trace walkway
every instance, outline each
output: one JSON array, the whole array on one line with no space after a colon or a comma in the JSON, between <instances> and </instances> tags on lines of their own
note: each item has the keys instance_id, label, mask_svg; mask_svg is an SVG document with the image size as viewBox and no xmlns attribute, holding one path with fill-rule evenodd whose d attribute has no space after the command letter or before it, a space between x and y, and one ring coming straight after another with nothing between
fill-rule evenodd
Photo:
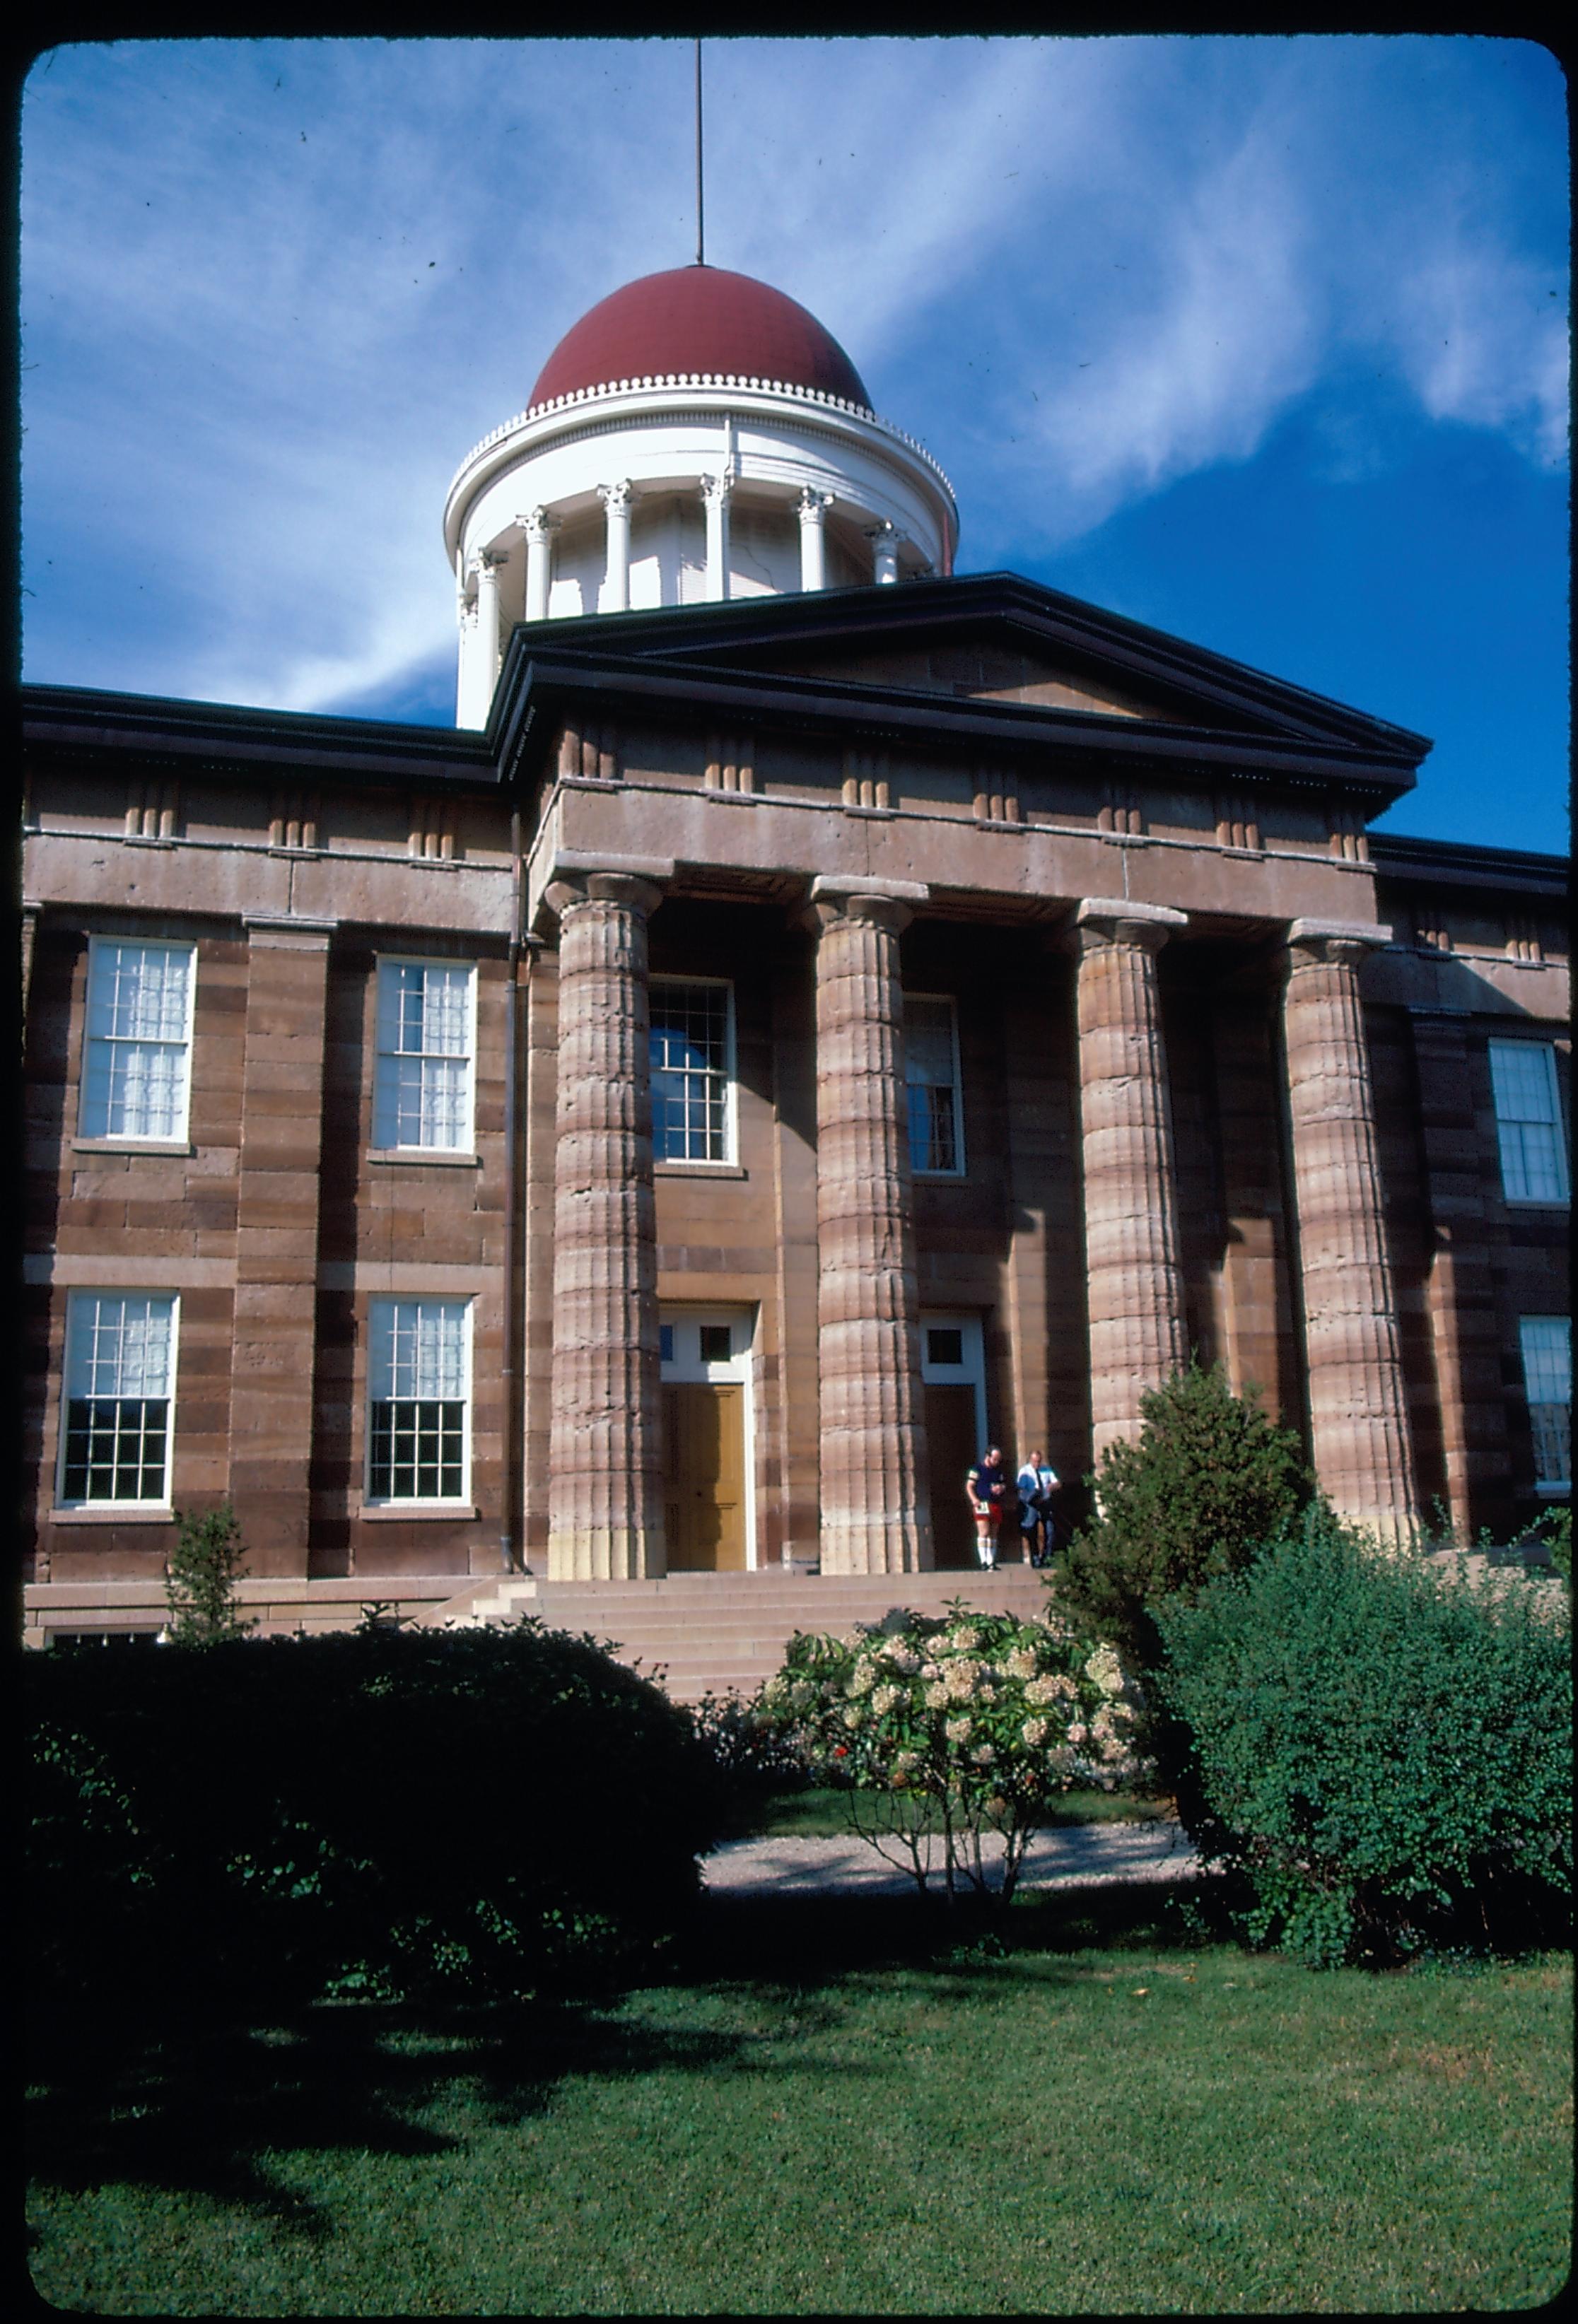
<instances>
[{"instance_id":1,"label":"walkway","mask_svg":"<svg viewBox=\"0 0 1578 2324\"><path fill-rule=\"evenodd\" d=\"M885 1863L872 1847L854 1837L748 1840L724 1844L704 1861L704 1878L708 1893L808 1895L844 1893L868 1895L914 1893L914 1880L902 1865ZM1074 1888L1119 1880L1160 1882L1196 1877L1204 1868L1179 1824L1152 1821L1079 1826L1039 1833L1029 1844L1020 1878L1021 1888ZM992 1865L1001 1860L1002 1842L991 1833L984 1852ZM933 1873L932 1886L940 1887L940 1874ZM940 1865L939 1842L933 1844Z\"/></svg>"}]
</instances>

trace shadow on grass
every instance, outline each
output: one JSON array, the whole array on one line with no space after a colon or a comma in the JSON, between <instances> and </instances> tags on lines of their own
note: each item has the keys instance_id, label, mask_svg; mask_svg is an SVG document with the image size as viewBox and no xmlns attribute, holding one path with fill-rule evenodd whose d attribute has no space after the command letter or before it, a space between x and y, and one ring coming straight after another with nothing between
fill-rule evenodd
<instances>
[{"instance_id":1,"label":"shadow on grass","mask_svg":"<svg viewBox=\"0 0 1578 2324\"><path fill-rule=\"evenodd\" d=\"M298 2153L421 2157L465 2144L423 2119L461 2096L496 2124L519 2124L543 2111L566 2076L618 2077L658 2071L792 2074L797 2069L765 2060L762 2036L685 2028L620 2016L617 1998L576 2004L540 2002L442 2006L340 2002L265 2016L148 2008L106 1992L30 2030L28 2130L29 2172L39 2184L72 2192L112 2183L208 2197L310 2239L332 2232L332 2217L288 2186L280 2158ZM946 1995L1006 1958L1039 1956L1038 1980L1057 1977L1059 1957L1090 1949L1198 1945L1162 1885L1120 1884L1022 1899L1006 1916L968 1898L953 1905L921 1896L704 1897L656 1981L678 1988L742 1989L793 1997L798 2030L812 2034L840 2016L838 1987L846 1978L885 1969L933 1973Z\"/></svg>"}]
</instances>

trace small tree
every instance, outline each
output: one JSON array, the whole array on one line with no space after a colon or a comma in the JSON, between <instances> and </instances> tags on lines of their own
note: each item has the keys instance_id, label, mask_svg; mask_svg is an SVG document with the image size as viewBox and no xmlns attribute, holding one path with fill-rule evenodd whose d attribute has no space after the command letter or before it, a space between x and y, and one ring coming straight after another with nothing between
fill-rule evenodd
<instances>
[{"instance_id":1,"label":"small tree","mask_svg":"<svg viewBox=\"0 0 1578 2324\"><path fill-rule=\"evenodd\" d=\"M1233 1396L1220 1368L1195 1361L1141 1398L1142 1430L1139 1441L1108 1446L1095 1480L1098 1514L1067 1544L1052 1580L1057 1603L1098 1633L1112 1638L1131 1666L1155 1667L1162 1650L1151 1609L1164 1596L1189 1602L1207 1582L1246 1566L1261 1546L1285 1536L1315 1491L1296 1437L1269 1420L1251 1396Z\"/></svg>"},{"instance_id":2,"label":"small tree","mask_svg":"<svg viewBox=\"0 0 1578 2324\"><path fill-rule=\"evenodd\" d=\"M235 1584L245 1565L246 1554L234 1510L228 1503L199 1515L175 1511L179 1537L166 1565L167 1637L173 1644L198 1645L244 1636L257 1626L238 1613Z\"/></svg>"}]
</instances>

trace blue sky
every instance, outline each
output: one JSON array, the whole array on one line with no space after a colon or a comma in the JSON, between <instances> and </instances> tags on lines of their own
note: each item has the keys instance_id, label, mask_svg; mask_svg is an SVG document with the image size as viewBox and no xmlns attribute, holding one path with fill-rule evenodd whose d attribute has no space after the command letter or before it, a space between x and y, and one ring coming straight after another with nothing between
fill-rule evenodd
<instances>
[{"instance_id":1,"label":"blue sky","mask_svg":"<svg viewBox=\"0 0 1578 2324\"><path fill-rule=\"evenodd\" d=\"M812 309L850 351L881 412L921 438L950 474L962 508L961 570L1015 569L1435 737L1418 791L1386 825L1439 836L1563 850L1566 840L1567 166L1564 78L1534 44L1460 37L710 41L706 45L707 258L772 281ZM475 441L517 411L558 337L613 287L694 255L690 42L135 42L48 51L30 74L23 106L24 676L40 680L448 723L454 713L454 590L438 530L448 482Z\"/></svg>"}]
</instances>

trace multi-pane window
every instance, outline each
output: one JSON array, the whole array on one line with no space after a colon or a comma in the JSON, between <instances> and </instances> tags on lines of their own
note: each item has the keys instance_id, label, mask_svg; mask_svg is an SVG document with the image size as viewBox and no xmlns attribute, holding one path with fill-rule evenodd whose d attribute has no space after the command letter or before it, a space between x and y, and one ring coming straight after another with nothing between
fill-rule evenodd
<instances>
[{"instance_id":1,"label":"multi-pane window","mask_svg":"<svg viewBox=\"0 0 1578 2324\"><path fill-rule=\"evenodd\" d=\"M1571 1480L1571 1324L1566 1316L1525 1316L1520 1319L1520 1338L1526 1389L1533 1437L1537 1486L1542 1489L1569 1489Z\"/></svg>"},{"instance_id":2,"label":"multi-pane window","mask_svg":"<svg viewBox=\"0 0 1578 2324\"><path fill-rule=\"evenodd\" d=\"M1508 1200L1558 1204L1568 1201L1569 1185L1562 1130L1554 1050L1547 1043L1491 1040L1489 1048L1504 1192Z\"/></svg>"},{"instance_id":3,"label":"multi-pane window","mask_svg":"<svg viewBox=\"0 0 1578 2324\"><path fill-rule=\"evenodd\" d=\"M963 1170L962 1115L955 1007L952 999L906 994L904 1003L905 1065L910 1161L913 1171L959 1175Z\"/></svg>"},{"instance_id":4,"label":"multi-pane window","mask_svg":"<svg viewBox=\"0 0 1578 2324\"><path fill-rule=\"evenodd\" d=\"M464 1499L468 1469L469 1301L398 1297L371 1302L367 1483L369 1499L381 1501Z\"/></svg>"},{"instance_id":5,"label":"multi-pane window","mask_svg":"<svg viewBox=\"0 0 1578 2324\"><path fill-rule=\"evenodd\" d=\"M82 1136L180 1141L187 1136L190 1062L190 1026L196 951L191 945L96 938L90 945L85 1054L79 1130Z\"/></svg>"},{"instance_id":6,"label":"multi-pane window","mask_svg":"<svg viewBox=\"0 0 1578 2324\"><path fill-rule=\"evenodd\" d=\"M731 1162L732 1158L732 991L725 982L654 981L651 988L651 1067L655 1158L660 1161Z\"/></svg>"},{"instance_id":7,"label":"multi-pane window","mask_svg":"<svg viewBox=\"0 0 1578 2324\"><path fill-rule=\"evenodd\" d=\"M468 1150L473 1143L472 1111L475 969L469 964L384 959L379 963L374 1140L376 1148Z\"/></svg>"},{"instance_id":8,"label":"multi-pane window","mask_svg":"<svg viewBox=\"0 0 1578 2324\"><path fill-rule=\"evenodd\" d=\"M68 1308L64 1423L59 1496L64 1504L168 1502L176 1304L172 1296L86 1291L71 1294Z\"/></svg>"}]
</instances>

